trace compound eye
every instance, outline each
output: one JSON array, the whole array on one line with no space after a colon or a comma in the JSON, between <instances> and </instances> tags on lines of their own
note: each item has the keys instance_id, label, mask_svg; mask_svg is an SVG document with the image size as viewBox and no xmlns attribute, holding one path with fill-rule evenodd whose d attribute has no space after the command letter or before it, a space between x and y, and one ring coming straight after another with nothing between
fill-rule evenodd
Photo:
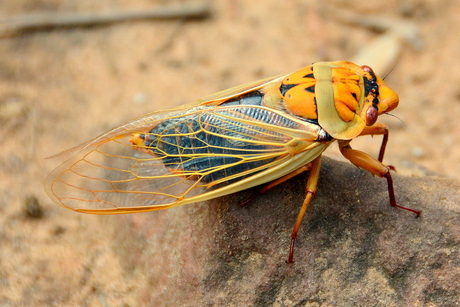
<instances>
[{"instance_id":1,"label":"compound eye","mask_svg":"<svg viewBox=\"0 0 460 307\"><path fill-rule=\"evenodd\" d=\"M378 111L374 106L370 106L366 113L366 125L368 126L372 126L377 121L378 115Z\"/></svg>"},{"instance_id":2,"label":"compound eye","mask_svg":"<svg viewBox=\"0 0 460 307\"><path fill-rule=\"evenodd\" d=\"M370 73L373 72L372 68L371 68L368 66L367 65L363 65L362 67L361 65L361 69L363 69L365 71Z\"/></svg>"}]
</instances>

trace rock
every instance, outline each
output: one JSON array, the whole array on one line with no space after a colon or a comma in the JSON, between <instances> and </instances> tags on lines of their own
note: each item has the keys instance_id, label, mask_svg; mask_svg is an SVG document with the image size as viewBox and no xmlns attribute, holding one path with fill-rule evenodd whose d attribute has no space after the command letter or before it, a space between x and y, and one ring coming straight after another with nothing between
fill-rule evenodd
<instances>
[{"instance_id":1,"label":"rock","mask_svg":"<svg viewBox=\"0 0 460 307\"><path fill-rule=\"evenodd\" d=\"M417 219L413 213L389 206L386 179L372 177L369 173L350 164L324 158L319 185L299 232L293 264L286 264L292 228L304 197L307 174L299 176L269 191L244 208L237 204L255 193L254 189L204 203L188 205L163 211L122 217L116 231L116 252L125 272L143 272L146 281L137 283L137 305L202 306L452 306L460 302L460 259L459 254L460 232L460 183L454 180L434 177L418 178L393 175L398 204L422 210L422 215Z\"/></svg>"}]
</instances>

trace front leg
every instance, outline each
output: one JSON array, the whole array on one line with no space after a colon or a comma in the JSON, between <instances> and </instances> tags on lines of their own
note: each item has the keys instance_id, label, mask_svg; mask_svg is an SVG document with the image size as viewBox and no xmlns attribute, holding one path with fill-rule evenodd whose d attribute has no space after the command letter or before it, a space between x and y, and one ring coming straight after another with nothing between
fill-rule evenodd
<instances>
[{"instance_id":1,"label":"front leg","mask_svg":"<svg viewBox=\"0 0 460 307\"><path fill-rule=\"evenodd\" d=\"M380 177L384 177L387 179L389 196L391 205L399 208L413 212L420 217L421 211L406 207L401 206L396 203L395 195L394 191L393 182L390 172L390 167L386 166L380 161L374 158L368 154L361 151L355 150L351 148L348 141L339 141L339 147L342 155L355 165L360 168L366 169L368 171L372 174Z\"/></svg>"},{"instance_id":2,"label":"front leg","mask_svg":"<svg viewBox=\"0 0 460 307\"><path fill-rule=\"evenodd\" d=\"M384 155L389 136L389 130L387 125L386 124L378 123L378 122L371 126L366 126L360 134L359 136L370 135L383 135L383 138L379 153L378 160L378 161L382 162L383 160Z\"/></svg>"}]
</instances>

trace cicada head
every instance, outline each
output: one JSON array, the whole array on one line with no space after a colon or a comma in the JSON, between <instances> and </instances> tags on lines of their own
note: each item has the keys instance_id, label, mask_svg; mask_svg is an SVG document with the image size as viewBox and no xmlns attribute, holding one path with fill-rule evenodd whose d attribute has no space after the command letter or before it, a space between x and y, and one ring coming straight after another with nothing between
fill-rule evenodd
<instances>
[{"instance_id":1,"label":"cicada head","mask_svg":"<svg viewBox=\"0 0 460 307\"><path fill-rule=\"evenodd\" d=\"M397 107L399 100L398 95L384 83L382 79L376 75L370 67L357 65L350 62L339 61L341 62L319 62L290 75L283 80L282 88L288 89L284 95L284 106L288 112L309 120L317 120L319 125L330 135L336 139L349 140L359 135L366 125L371 126L376 122L379 115L390 111Z\"/></svg>"},{"instance_id":2,"label":"cicada head","mask_svg":"<svg viewBox=\"0 0 460 307\"><path fill-rule=\"evenodd\" d=\"M395 91L388 87L382 79L374 73L372 69L368 66L364 65L360 67L363 71L364 88L365 92L364 99L364 104L362 108L361 117L366 120L366 125L371 126L377 121L378 115L391 111L397 107L399 103L399 98Z\"/></svg>"}]
</instances>

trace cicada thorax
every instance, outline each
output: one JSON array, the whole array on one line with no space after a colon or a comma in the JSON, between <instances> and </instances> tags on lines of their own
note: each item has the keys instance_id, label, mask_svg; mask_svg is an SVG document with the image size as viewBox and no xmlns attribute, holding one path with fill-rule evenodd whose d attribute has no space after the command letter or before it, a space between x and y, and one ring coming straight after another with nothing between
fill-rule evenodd
<instances>
[{"instance_id":1,"label":"cicada thorax","mask_svg":"<svg viewBox=\"0 0 460 307\"><path fill-rule=\"evenodd\" d=\"M281 82L279 89L281 100L265 99L269 102L278 101L280 106L271 103L273 107L283 108L290 114L318 124L331 136L336 139L349 140L359 135L366 125L373 125L380 114L394 109L399 102L397 94L391 89L367 66L361 66L348 62L319 62L286 76Z\"/></svg>"}]
</instances>

